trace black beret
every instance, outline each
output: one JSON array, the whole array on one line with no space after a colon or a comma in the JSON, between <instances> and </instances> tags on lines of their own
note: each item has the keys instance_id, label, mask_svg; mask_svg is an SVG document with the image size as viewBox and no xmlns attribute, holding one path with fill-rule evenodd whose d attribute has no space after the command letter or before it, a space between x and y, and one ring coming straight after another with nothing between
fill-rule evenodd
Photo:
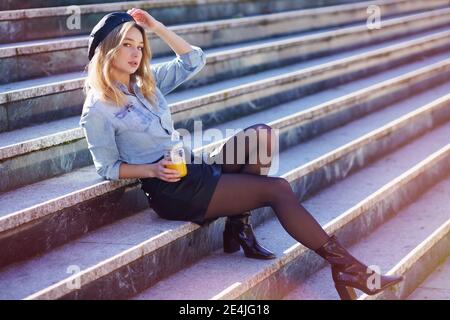
<instances>
[{"instance_id":1,"label":"black beret","mask_svg":"<svg viewBox=\"0 0 450 320\"><path fill-rule=\"evenodd\" d=\"M95 54L95 50L102 40L103 41L106 37L113 29L121 24L131 21L135 21L133 17L129 14L125 12L113 12L104 16L94 27L91 32L89 37L88 50L88 54L89 62Z\"/></svg>"}]
</instances>

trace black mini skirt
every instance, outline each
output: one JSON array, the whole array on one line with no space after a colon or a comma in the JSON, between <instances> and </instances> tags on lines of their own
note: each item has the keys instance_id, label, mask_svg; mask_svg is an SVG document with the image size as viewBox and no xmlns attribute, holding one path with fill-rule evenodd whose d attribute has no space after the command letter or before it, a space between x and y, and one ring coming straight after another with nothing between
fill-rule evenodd
<instances>
[{"instance_id":1,"label":"black mini skirt","mask_svg":"<svg viewBox=\"0 0 450 320\"><path fill-rule=\"evenodd\" d=\"M202 157L196 157L197 159L194 163L194 155L191 151L191 163L187 163L187 175L183 177L177 182L168 182L158 178L145 178L139 179L141 183L141 188L146 194L150 207L162 218L170 220L190 221L200 225L214 221L215 219L205 219L204 217L210 201L222 173L222 165L214 163L206 163ZM160 161L162 157L152 163Z\"/></svg>"}]
</instances>

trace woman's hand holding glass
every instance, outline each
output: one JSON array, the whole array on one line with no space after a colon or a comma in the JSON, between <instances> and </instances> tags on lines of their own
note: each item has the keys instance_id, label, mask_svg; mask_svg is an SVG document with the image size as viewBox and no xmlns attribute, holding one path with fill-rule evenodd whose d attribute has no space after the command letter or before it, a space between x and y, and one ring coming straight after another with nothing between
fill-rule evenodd
<instances>
[{"instance_id":1,"label":"woman's hand holding glass","mask_svg":"<svg viewBox=\"0 0 450 320\"><path fill-rule=\"evenodd\" d=\"M159 162L152 164L149 165L151 166L150 173L150 177L155 177L168 182L178 182L181 178L181 176L178 170L172 169L165 167L165 166L169 165L173 165L173 162L163 158Z\"/></svg>"}]
</instances>

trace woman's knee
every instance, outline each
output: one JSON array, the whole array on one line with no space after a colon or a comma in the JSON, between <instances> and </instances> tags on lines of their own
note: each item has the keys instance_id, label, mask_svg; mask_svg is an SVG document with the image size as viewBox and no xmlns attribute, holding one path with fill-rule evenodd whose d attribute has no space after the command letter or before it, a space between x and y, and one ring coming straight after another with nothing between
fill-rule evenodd
<instances>
[{"instance_id":1,"label":"woman's knee","mask_svg":"<svg viewBox=\"0 0 450 320\"><path fill-rule=\"evenodd\" d=\"M273 138L274 131L272 127L268 125L264 124L258 124L257 126L257 130L259 135L264 141L267 146L270 147L271 142Z\"/></svg>"},{"instance_id":2,"label":"woman's knee","mask_svg":"<svg viewBox=\"0 0 450 320\"><path fill-rule=\"evenodd\" d=\"M292 191L292 188L289 182L285 178L281 177L276 177L277 188L280 190L285 191Z\"/></svg>"},{"instance_id":3,"label":"woman's knee","mask_svg":"<svg viewBox=\"0 0 450 320\"><path fill-rule=\"evenodd\" d=\"M252 126L246 129L246 135L252 134L254 135L253 139L256 144L254 147L254 150L258 150L260 152L265 152L264 156L272 157L273 155L274 144L276 141L274 138L274 131L272 127L265 124L261 123ZM258 148L255 148L257 144Z\"/></svg>"},{"instance_id":4,"label":"woman's knee","mask_svg":"<svg viewBox=\"0 0 450 320\"><path fill-rule=\"evenodd\" d=\"M279 177L270 177L268 178L272 179L271 184L270 194L271 202L280 200L284 197L293 195L293 190L290 184L285 178Z\"/></svg>"},{"instance_id":5,"label":"woman's knee","mask_svg":"<svg viewBox=\"0 0 450 320\"><path fill-rule=\"evenodd\" d=\"M258 135L257 136L258 138L263 137L266 139L270 139L273 133L273 129L272 127L268 125L263 123L259 123L246 128L245 131L248 133L253 132Z\"/></svg>"},{"instance_id":6,"label":"woman's knee","mask_svg":"<svg viewBox=\"0 0 450 320\"><path fill-rule=\"evenodd\" d=\"M246 128L246 130L249 129L256 129L254 130L262 129L271 130L272 128L271 126L263 123L257 123L259 124L255 124Z\"/></svg>"}]
</instances>

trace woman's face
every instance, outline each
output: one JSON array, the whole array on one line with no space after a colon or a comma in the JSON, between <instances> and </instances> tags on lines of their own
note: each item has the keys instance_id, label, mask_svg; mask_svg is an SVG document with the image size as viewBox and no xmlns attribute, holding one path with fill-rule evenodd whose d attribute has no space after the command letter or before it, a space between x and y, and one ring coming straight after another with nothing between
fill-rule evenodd
<instances>
[{"instance_id":1,"label":"woman's face","mask_svg":"<svg viewBox=\"0 0 450 320\"><path fill-rule=\"evenodd\" d=\"M138 68L141 62L143 50L143 38L141 32L137 28L133 27L127 33L116 55L113 59L112 66L120 73L133 74Z\"/></svg>"}]
</instances>

